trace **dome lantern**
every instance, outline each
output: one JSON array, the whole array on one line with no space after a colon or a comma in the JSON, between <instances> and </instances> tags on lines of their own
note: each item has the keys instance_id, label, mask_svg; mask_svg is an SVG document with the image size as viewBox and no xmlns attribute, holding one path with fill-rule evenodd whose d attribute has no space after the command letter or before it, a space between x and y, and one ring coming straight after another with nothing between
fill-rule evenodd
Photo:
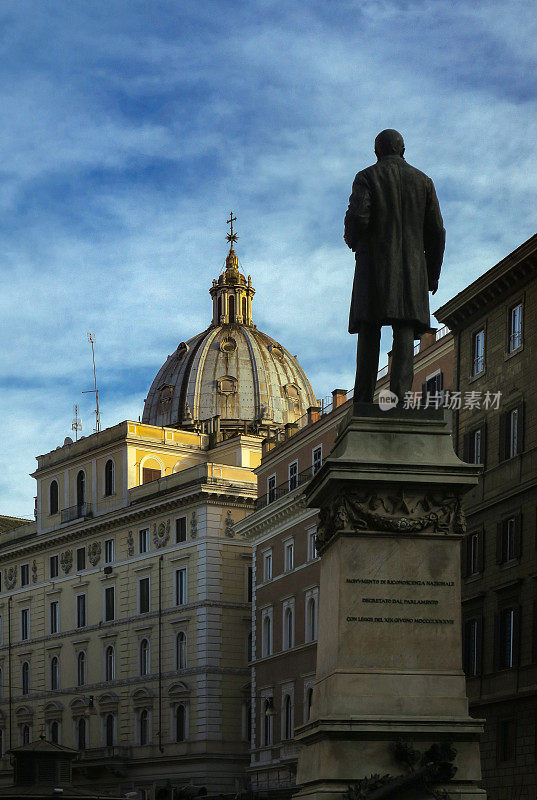
<instances>
[{"instance_id":1,"label":"dome lantern","mask_svg":"<svg viewBox=\"0 0 537 800\"><path fill-rule=\"evenodd\" d=\"M252 299L255 292L249 275L247 281L244 275L240 273L238 259L233 246L239 238L233 229L233 223L236 219L231 211L230 218L227 222L230 226L230 232L225 236L230 245L230 249L226 259L224 270L217 280L215 279L210 289L210 293L213 300L213 312L212 325L218 325L237 324L250 326L253 324L251 311Z\"/></svg>"}]
</instances>

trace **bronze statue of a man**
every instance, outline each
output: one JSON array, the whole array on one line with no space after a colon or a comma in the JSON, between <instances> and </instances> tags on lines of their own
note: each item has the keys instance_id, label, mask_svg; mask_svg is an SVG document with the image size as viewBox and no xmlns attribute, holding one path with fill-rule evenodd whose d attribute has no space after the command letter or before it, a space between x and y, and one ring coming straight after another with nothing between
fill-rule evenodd
<instances>
[{"instance_id":1,"label":"bronze statue of a man","mask_svg":"<svg viewBox=\"0 0 537 800\"><path fill-rule=\"evenodd\" d=\"M357 366L354 402L372 402L377 377L381 327L389 324L393 329L393 341L390 389L400 399L411 389L413 378L413 345L422 333L431 330L428 291L436 293L443 258L445 243L445 230L433 182L429 177L404 161L404 140L396 130L381 131L374 141L377 163L359 172L355 177L345 220L344 242L355 252L356 262L349 321L349 333L358 333Z\"/></svg>"}]
</instances>

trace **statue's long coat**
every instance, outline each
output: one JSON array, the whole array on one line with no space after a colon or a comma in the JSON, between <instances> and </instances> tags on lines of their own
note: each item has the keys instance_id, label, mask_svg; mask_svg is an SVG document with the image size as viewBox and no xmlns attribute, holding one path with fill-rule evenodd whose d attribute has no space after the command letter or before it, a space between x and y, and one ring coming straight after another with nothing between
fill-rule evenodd
<instances>
[{"instance_id":1,"label":"statue's long coat","mask_svg":"<svg viewBox=\"0 0 537 800\"><path fill-rule=\"evenodd\" d=\"M445 243L445 230L433 182L429 177L407 163L401 155L387 155L380 158L377 163L358 173L355 178L345 219L345 242L357 254L349 321L349 333L358 333L360 321L388 325L403 321L413 324L416 338L422 333L430 329L430 319L428 291L436 286L441 268Z\"/></svg>"}]
</instances>

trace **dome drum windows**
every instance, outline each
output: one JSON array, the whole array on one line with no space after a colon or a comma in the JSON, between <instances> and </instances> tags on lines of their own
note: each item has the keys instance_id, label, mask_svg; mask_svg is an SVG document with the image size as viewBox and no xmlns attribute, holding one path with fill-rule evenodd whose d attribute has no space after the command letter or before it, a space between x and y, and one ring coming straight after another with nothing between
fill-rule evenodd
<instances>
[{"instance_id":1,"label":"dome drum windows","mask_svg":"<svg viewBox=\"0 0 537 800\"><path fill-rule=\"evenodd\" d=\"M51 483L49 489L49 515L56 515L59 511L59 489L57 480L53 479Z\"/></svg>"},{"instance_id":2,"label":"dome drum windows","mask_svg":"<svg viewBox=\"0 0 537 800\"><path fill-rule=\"evenodd\" d=\"M105 465L104 478L104 495L107 497L115 494L115 465L113 459L108 459Z\"/></svg>"}]
</instances>

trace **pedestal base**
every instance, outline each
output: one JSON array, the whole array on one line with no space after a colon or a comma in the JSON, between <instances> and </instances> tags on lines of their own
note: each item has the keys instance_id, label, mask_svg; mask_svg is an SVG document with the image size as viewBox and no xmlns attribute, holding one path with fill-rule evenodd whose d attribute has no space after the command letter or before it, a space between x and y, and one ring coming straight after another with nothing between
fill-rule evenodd
<instances>
[{"instance_id":1,"label":"pedestal base","mask_svg":"<svg viewBox=\"0 0 537 800\"><path fill-rule=\"evenodd\" d=\"M461 650L460 574L460 542L463 526L459 497L476 482L479 470L460 461L454 454L449 431L442 417L370 410L362 417L352 417L336 442L335 449L309 487L308 505L320 508L319 543L321 554L320 601L317 667L310 722L295 731L303 746L298 764L296 797L301 800L340 799L350 785L373 774L401 777L423 768L431 759L430 748L451 745L457 753L453 760L446 759L457 769L452 780L430 786L431 791L444 790L451 800L485 800L487 794L479 786L481 775L479 741L483 722L469 718ZM377 796L416 800L434 796L416 786ZM411 766L401 758L398 741L418 752Z\"/></svg>"}]
</instances>

